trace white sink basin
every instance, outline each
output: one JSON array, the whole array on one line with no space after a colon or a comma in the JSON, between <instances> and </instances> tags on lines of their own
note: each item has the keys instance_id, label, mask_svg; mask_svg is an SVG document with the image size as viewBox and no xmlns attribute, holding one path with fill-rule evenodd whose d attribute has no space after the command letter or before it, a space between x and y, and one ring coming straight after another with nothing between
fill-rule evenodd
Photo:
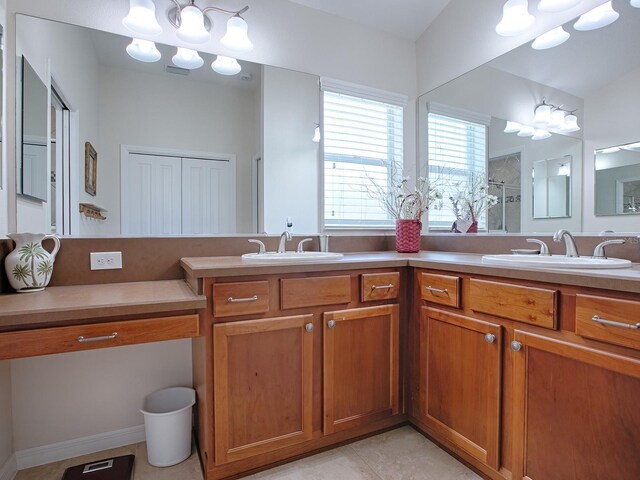
<instances>
[{"instance_id":1,"label":"white sink basin","mask_svg":"<svg viewBox=\"0 0 640 480\"><path fill-rule=\"evenodd\" d=\"M524 266L531 267L571 269L602 269L627 268L631 266L631 262L629 260L614 258L571 257L559 255L525 255L500 254L496 255L483 255L482 262L486 264L508 266Z\"/></svg>"},{"instance_id":2,"label":"white sink basin","mask_svg":"<svg viewBox=\"0 0 640 480\"><path fill-rule=\"evenodd\" d=\"M313 251L297 252L289 251L283 253L271 252L261 253L250 253L242 255L242 260L244 261L260 263L275 263L298 262L329 260L334 260L341 259L344 255L341 253L329 252L317 252Z\"/></svg>"}]
</instances>

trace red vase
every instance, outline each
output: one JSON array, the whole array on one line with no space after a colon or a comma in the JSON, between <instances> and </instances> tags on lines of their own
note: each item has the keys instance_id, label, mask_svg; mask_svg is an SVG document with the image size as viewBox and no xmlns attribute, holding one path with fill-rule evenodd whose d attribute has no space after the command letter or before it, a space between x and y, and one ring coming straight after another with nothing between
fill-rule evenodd
<instances>
[{"instance_id":1,"label":"red vase","mask_svg":"<svg viewBox=\"0 0 640 480\"><path fill-rule=\"evenodd\" d=\"M421 237L421 220L412 220L398 219L396 222L396 251L400 253L415 253L420 251Z\"/></svg>"}]
</instances>

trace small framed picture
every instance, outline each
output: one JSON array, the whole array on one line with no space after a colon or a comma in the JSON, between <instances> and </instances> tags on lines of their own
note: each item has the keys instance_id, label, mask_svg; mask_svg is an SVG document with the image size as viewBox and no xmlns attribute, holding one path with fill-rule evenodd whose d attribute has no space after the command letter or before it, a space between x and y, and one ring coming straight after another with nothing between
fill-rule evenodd
<instances>
[{"instance_id":1,"label":"small framed picture","mask_svg":"<svg viewBox=\"0 0 640 480\"><path fill-rule=\"evenodd\" d=\"M91 144L90 142L85 142L85 191L92 196L96 196L97 174L97 152Z\"/></svg>"}]
</instances>

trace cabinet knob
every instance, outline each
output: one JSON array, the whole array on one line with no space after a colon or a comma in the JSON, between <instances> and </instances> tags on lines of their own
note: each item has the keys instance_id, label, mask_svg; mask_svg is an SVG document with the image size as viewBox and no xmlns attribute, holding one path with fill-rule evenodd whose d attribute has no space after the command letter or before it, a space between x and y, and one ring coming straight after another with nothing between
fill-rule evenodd
<instances>
[{"instance_id":1,"label":"cabinet knob","mask_svg":"<svg viewBox=\"0 0 640 480\"><path fill-rule=\"evenodd\" d=\"M521 350L523 345L521 344L523 343L514 340L511 342L511 346L512 350L517 352Z\"/></svg>"},{"instance_id":2,"label":"cabinet knob","mask_svg":"<svg viewBox=\"0 0 640 480\"><path fill-rule=\"evenodd\" d=\"M486 342L490 344L495 342L496 337L494 334L488 333L484 336Z\"/></svg>"},{"instance_id":3,"label":"cabinet knob","mask_svg":"<svg viewBox=\"0 0 640 480\"><path fill-rule=\"evenodd\" d=\"M313 323L307 323L305 326L305 328L306 332L310 332L309 333L313 331L314 327Z\"/></svg>"},{"instance_id":4,"label":"cabinet knob","mask_svg":"<svg viewBox=\"0 0 640 480\"><path fill-rule=\"evenodd\" d=\"M328 328L332 329L335 328L336 324L336 321L334 320L329 320L327 323Z\"/></svg>"}]
</instances>

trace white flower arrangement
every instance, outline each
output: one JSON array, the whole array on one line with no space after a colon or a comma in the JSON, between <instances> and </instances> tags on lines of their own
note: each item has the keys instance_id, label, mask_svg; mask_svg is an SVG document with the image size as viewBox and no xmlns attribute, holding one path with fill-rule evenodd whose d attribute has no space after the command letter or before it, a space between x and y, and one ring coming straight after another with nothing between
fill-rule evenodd
<instances>
[{"instance_id":1,"label":"white flower arrangement","mask_svg":"<svg viewBox=\"0 0 640 480\"><path fill-rule=\"evenodd\" d=\"M489 193L488 186L485 175L471 172L466 179L459 181L453 181L448 184L452 187L453 192L449 198L451 204L451 208L457 219L473 223L477 222L482 213L498 203L498 197Z\"/></svg>"}]
</instances>

